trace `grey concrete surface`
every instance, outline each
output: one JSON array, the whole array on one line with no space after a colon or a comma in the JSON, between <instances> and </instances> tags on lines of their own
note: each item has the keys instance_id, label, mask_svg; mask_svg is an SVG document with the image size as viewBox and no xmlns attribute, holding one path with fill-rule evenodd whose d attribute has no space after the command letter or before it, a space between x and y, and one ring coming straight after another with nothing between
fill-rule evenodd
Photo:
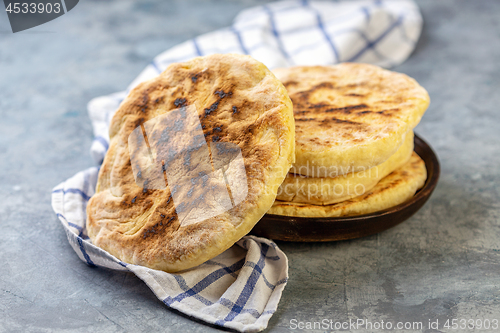
<instances>
[{"instance_id":1,"label":"grey concrete surface","mask_svg":"<svg viewBox=\"0 0 500 333\"><path fill-rule=\"evenodd\" d=\"M228 25L238 11L259 1L180 1L95 1L85 0L68 14L42 26L16 34L11 34L4 11L0 11L0 209L0 332L204 332L217 330L170 310L134 275L87 267L68 246L63 229L49 206L52 186L93 164L89 154L92 132L85 105L91 98L121 90L161 51L196 35ZM293 321L350 320L364 319L374 322L423 322L423 332L445 331L449 332L472 331L444 329L446 319L500 319L500 1L487 1L419 0L425 23L423 34L412 57L396 69L415 77L429 92L433 102L416 131L437 151L442 167L441 180L432 198L414 217L394 228L374 236L356 240L319 244L278 242L290 259L290 278L277 311L270 322L268 332L291 331ZM428 328L428 321L439 321L439 330ZM353 332L373 331L347 328Z\"/></svg>"}]
</instances>

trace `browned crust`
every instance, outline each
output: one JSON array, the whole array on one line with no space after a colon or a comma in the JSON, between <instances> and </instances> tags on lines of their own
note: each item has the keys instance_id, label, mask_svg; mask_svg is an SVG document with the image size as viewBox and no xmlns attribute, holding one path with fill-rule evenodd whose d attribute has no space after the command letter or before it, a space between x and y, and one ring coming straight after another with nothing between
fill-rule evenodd
<instances>
[{"instance_id":1,"label":"browned crust","mask_svg":"<svg viewBox=\"0 0 500 333\"><path fill-rule=\"evenodd\" d=\"M426 91L413 79L403 74L389 71L373 65L352 63L344 63L334 66L302 66L273 70L287 89L293 104L296 123L296 162L293 168L294 173L315 177L333 177L322 171L322 167L329 172L335 172L331 167L344 168L335 175L339 175L372 167L383 162L399 148L406 133L417 125L429 104L429 97ZM313 168L318 168L315 174Z\"/></svg>"},{"instance_id":2,"label":"browned crust","mask_svg":"<svg viewBox=\"0 0 500 333\"><path fill-rule=\"evenodd\" d=\"M229 55L212 55L173 65L155 79L139 84L130 94L113 117L110 128L110 147L99 173L97 191L87 205L89 235L94 243L124 261L167 271L177 271L197 265L222 252L248 232L273 203L278 186L283 180L294 158L294 126L290 100L283 86L264 65L247 56ZM242 152L249 186L248 196L243 202L225 213L193 225L181 226L178 220L169 187L163 190L147 190L136 185L132 172L128 150L128 136L136 127L161 114L186 105L195 105L198 113L207 142L230 142L239 146ZM192 163L196 167L196 159Z\"/></svg>"},{"instance_id":3,"label":"browned crust","mask_svg":"<svg viewBox=\"0 0 500 333\"><path fill-rule=\"evenodd\" d=\"M273 214L292 216L325 217L336 217L368 214L395 206L408 200L416 193L416 191L424 186L427 176L427 172L425 163L414 151L409 161L404 165L382 179L374 188L362 195L331 205L314 205L280 201L276 200L269 212Z\"/></svg>"}]
</instances>

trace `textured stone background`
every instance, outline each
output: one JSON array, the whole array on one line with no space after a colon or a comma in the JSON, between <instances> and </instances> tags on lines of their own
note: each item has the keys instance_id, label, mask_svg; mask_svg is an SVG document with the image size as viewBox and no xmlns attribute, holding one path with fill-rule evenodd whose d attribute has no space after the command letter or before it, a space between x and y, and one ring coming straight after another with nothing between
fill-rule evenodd
<instances>
[{"instance_id":1,"label":"textured stone background","mask_svg":"<svg viewBox=\"0 0 500 333\"><path fill-rule=\"evenodd\" d=\"M85 0L68 14L43 26L12 35L4 12L0 11L0 243L0 332L151 332L205 332L214 330L165 307L142 282L133 275L88 267L78 259L68 244L63 229L49 206L52 186L93 164L89 154L92 132L85 105L91 98L121 90L160 52L191 37L228 25L237 12L262 1L129 1L95 1ZM414 76L430 93L433 102L416 131L431 144L438 154L442 165L441 180L430 201L410 220L381 234L357 240L322 244L278 243L290 258L290 278L278 310L270 322L269 331L284 332L290 329L290 320L319 321L325 318L342 321L361 318L373 321L440 321L440 330L445 319L500 319L500 111L500 1L477 1L419 0L425 23L423 34L413 56L396 70Z\"/></svg>"}]
</instances>

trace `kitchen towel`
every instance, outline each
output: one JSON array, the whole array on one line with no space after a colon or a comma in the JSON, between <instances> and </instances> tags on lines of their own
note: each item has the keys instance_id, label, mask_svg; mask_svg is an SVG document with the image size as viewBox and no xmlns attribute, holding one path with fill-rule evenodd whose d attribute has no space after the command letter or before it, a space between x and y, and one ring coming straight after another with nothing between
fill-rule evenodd
<instances>
[{"instance_id":1,"label":"kitchen towel","mask_svg":"<svg viewBox=\"0 0 500 333\"><path fill-rule=\"evenodd\" d=\"M235 245L217 257L197 267L175 274L168 273L141 266L124 263L107 252L93 245L87 236L85 227L87 202L94 193L97 180L98 168L94 167L81 172L54 188L52 195L52 206L65 228L69 242L79 257L90 266L97 266L118 270L131 271L147 284L159 299L168 306L206 322L246 332L256 332L266 328L268 321L276 309L288 277L288 267L286 255L271 241L253 236L246 236Z\"/></svg>"},{"instance_id":2,"label":"kitchen towel","mask_svg":"<svg viewBox=\"0 0 500 333\"><path fill-rule=\"evenodd\" d=\"M370 63L385 67L390 67L401 63L410 55L421 33L422 19L417 6L410 0L373 1L280 1L244 10L236 18L232 26L202 35L172 48L157 56L124 91L94 99L89 102L88 108L95 136L90 152L97 163L101 164L109 145L108 129L112 116L130 90L140 82L154 77L164 70L170 63L188 60L194 57L216 53L238 53L251 55L272 69L296 65L327 65L345 61ZM79 257L89 265L106 267L111 269L132 271L149 286L159 299L168 306L209 323L245 332L255 332L265 329L271 316L276 310L288 277L287 257L272 241L252 236L246 236L221 255L195 268L176 274L171 274L123 262L91 243L85 230L86 204L95 191L98 168L91 168L77 174L54 188L52 195L52 206L67 232L69 242Z\"/></svg>"}]
</instances>

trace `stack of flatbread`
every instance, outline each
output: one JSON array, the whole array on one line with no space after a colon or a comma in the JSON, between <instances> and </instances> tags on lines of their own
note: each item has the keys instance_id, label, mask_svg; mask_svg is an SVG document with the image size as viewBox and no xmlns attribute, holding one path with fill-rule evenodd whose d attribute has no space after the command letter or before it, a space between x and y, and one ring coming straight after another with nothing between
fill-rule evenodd
<instances>
[{"instance_id":1,"label":"stack of flatbread","mask_svg":"<svg viewBox=\"0 0 500 333\"><path fill-rule=\"evenodd\" d=\"M333 66L297 67L274 70L276 75L286 87L293 104L296 127L296 161L278 191L277 199L268 213L280 215L314 217L335 217L365 214L385 209L399 204L411 198L424 184L427 176L424 162L413 150L414 138L413 129L419 122L429 104L429 97L425 89L410 77L367 64L345 63Z\"/></svg>"},{"instance_id":2,"label":"stack of flatbread","mask_svg":"<svg viewBox=\"0 0 500 333\"><path fill-rule=\"evenodd\" d=\"M413 151L413 131L430 102L428 95L413 79L369 65L345 64L329 67L299 67L276 71L278 78L261 63L248 56L227 54L199 57L185 63L172 64L159 76L134 88L115 113L110 126L110 145L100 170L96 190L87 206L87 230L92 242L125 262L171 272L190 269L220 254L249 232L265 213L299 216L338 216L369 213L408 200L423 184L427 175L424 163Z\"/></svg>"}]
</instances>

